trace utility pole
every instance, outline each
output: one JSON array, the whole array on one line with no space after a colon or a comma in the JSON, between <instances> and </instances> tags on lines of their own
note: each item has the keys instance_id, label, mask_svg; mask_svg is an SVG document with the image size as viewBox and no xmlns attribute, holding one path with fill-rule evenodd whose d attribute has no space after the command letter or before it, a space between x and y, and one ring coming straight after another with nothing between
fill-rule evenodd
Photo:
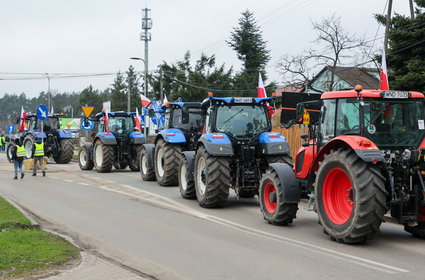
<instances>
[{"instance_id":1,"label":"utility pole","mask_svg":"<svg viewBox=\"0 0 425 280\"><path fill-rule=\"evenodd\" d=\"M391 18L392 6L393 1L391 0L389 0L388 6L388 10L386 20L386 25L385 34L384 43L385 53L388 53L388 34L391 22Z\"/></svg>"},{"instance_id":2,"label":"utility pole","mask_svg":"<svg viewBox=\"0 0 425 280\"><path fill-rule=\"evenodd\" d=\"M160 76L160 99L162 100L164 99L163 90L163 73L162 69L159 70Z\"/></svg>"},{"instance_id":3,"label":"utility pole","mask_svg":"<svg viewBox=\"0 0 425 280\"><path fill-rule=\"evenodd\" d=\"M411 19L414 19L415 18L414 9L413 0L409 0L410 7Z\"/></svg>"},{"instance_id":4,"label":"utility pole","mask_svg":"<svg viewBox=\"0 0 425 280\"><path fill-rule=\"evenodd\" d=\"M47 73L44 74L46 75L48 82L48 93L47 91L48 95L48 112L51 112L51 104L52 106L51 98L50 83L50 78L51 78L49 74Z\"/></svg>"},{"instance_id":5,"label":"utility pole","mask_svg":"<svg viewBox=\"0 0 425 280\"><path fill-rule=\"evenodd\" d=\"M145 41L145 52L144 57L145 71L145 96L149 98L148 95L148 76L147 78L148 72L148 42L151 41L151 34L149 30L152 28L152 20L150 16L151 9L146 8L141 10L143 14L142 21L142 28L143 30L140 37L141 41Z\"/></svg>"}]
</instances>

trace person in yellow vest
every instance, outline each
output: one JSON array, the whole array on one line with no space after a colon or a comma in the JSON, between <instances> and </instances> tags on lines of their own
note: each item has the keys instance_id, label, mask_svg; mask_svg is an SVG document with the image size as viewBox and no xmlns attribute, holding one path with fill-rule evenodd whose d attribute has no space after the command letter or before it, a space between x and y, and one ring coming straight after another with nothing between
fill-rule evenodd
<instances>
[{"instance_id":1,"label":"person in yellow vest","mask_svg":"<svg viewBox=\"0 0 425 280\"><path fill-rule=\"evenodd\" d=\"M33 172L32 176L36 176L37 172L37 163L38 161L42 170L43 177L45 177L45 170L43 162L44 154L45 156L44 147L44 142L39 138L37 138L35 144L34 142L32 150L33 166Z\"/></svg>"},{"instance_id":2,"label":"person in yellow vest","mask_svg":"<svg viewBox=\"0 0 425 280\"><path fill-rule=\"evenodd\" d=\"M23 162L26 157L26 152L25 148L21 143L20 139L18 138L16 139L15 140L15 144L13 148L12 149L12 156L11 163L14 163L15 177L12 179L18 179L18 169L19 169L21 173L21 177L19 178L23 179L25 174L24 171L23 166Z\"/></svg>"},{"instance_id":3,"label":"person in yellow vest","mask_svg":"<svg viewBox=\"0 0 425 280\"><path fill-rule=\"evenodd\" d=\"M0 138L0 149L1 151L5 151L6 137L3 136L5 135L1 135Z\"/></svg>"}]
</instances>

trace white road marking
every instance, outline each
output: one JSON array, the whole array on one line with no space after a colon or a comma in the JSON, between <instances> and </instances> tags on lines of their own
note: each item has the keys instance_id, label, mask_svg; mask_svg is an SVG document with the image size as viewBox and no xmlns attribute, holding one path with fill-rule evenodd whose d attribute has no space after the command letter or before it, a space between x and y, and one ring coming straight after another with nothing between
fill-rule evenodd
<instances>
[{"instance_id":1,"label":"white road marking","mask_svg":"<svg viewBox=\"0 0 425 280\"><path fill-rule=\"evenodd\" d=\"M74 183L74 180L66 179L64 179L64 181L72 183L73 181Z\"/></svg>"},{"instance_id":2,"label":"white road marking","mask_svg":"<svg viewBox=\"0 0 425 280\"><path fill-rule=\"evenodd\" d=\"M369 259L355 256L305 242L294 239L273 234L253 228L214 216L208 215L184 205L165 197L127 185L121 184L122 185L108 186L100 186L101 189L141 199L152 203L158 206L195 216L199 218L241 231L247 233L257 236L270 239L317 253L355 264L375 270L391 274L400 273L407 273L409 270L374 261Z\"/></svg>"},{"instance_id":3,"label":"white road marking","mask_svg":"<svg viewBox=\"0 0 425 280\"><path fill-rule=\"evenodd\" d=\"M58 179L58 177L54 176L48 176L53 179Z\"/></svg>"},{"instance_id":4,"label":"white road marking","mask_svg":"<svg viewBox=\"0 0 425 280\"><path fill-rule=\"evenodd\" d=\"M78 184L85 186L89 186L89 184L87 183L79 182Z\"/></svg>"}]
</instances>

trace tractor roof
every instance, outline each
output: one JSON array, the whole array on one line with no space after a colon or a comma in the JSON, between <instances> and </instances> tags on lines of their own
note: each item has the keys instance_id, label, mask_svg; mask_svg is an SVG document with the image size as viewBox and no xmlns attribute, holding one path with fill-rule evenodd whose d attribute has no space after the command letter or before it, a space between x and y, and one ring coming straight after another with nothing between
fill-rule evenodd
<instances>
[{"instance_id":1,"label":"tractor roof","mask_svg":"<svg viewBox=\"0 0 425 280\"><path fill-rule=\"evenodd\" d=\"M201 103L199 102L169 102L170 106L174 106L185 107L197 108L201 107Z\"/></svg>"},{"instance_id":2,"label":"tractor roof","mask_svg":"<svg viewBox=\"0 0 425 280\"><path fill-rule=\"evenodd\" d=\"M108 116L114 117L118 116L127 117L132 117L137 113L133 112L129 112L119 111L117 112L110 112L109 111ZM103 113L101 112L96 114L96 118L99 118L103 116Z\"/></svg>"},{"instance_id":3,"label":"tractor roof","mask_svg":"<svg viewBox=\"0 0 425 280\"><path fill-rule=\"evenodd\" d=\"M272 100L272 98L264 98L244 97L231 97L223 98L211 97L203 100L202 105L203 107L208 106L211 102L231 105L254 104L262 105L266 103L267 102Z\"/></svg>"},{"instance_id":4,"label":"tractor roof","mask_svg":"<svg viewBox=\"0 0 425 280\"><path fill-rule=\"evenodd\" d=\"M56 118L63 117L63 113L49 113L48 116L48 118ZM26 118L28 119L32 118L36 118L38 116L34 113L28 113Z\"/></svg>"},{"instance_id":5,"label":"tractor roof","mask_svg":"<svg viewBox=\"0 0 425 280\"><path fill-rule=\"evenodd\" d=\"M357 92L353 89L354 90L338 91L326 92L321 95L321 99L327 99L344 98L357 97ZM392 93L403 92L401 91L394 91L390 90L386 91L382 90L367 89L363 89L360 93L361 98L362 97L371 98L384 98L385 94L388 93ZM424 98L424 94L417 92L409 91L408 94L408 98Z\"/></svg>"}]
</instances>

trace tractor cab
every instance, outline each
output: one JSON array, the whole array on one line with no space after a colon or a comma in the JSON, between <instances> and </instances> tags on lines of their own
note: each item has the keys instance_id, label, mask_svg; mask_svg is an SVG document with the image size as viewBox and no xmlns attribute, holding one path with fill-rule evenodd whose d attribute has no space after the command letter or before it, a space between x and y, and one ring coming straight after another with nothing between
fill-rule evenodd
<instances>
[{"instance_id":1,"label":"tractor cab","mask_svg":"<svg viewBox=\"0 0 425 280\"><path fill-rule=\"evenodd\" d=\"M164 127L168 129L169 128L173 128L180 129L185 135L192 134L201 134L205 118L201 106L200 102L172 102L164 106L166 110L165 117L165 123Z\"/></svg>"},{"instance_id":2,"label":"tractor cab","mask_svg":"<svg viewBox=\"0 0 425 280\"><path fill-rule=\"evenodd\" d=\"M31 114L27 116L29 130L37 130L41 131L43 128L43 132L48 133L50 133L56 130L60 130L60 120L59 118L63 115L61 114L49 114L47 118L43 121L38 120L37 116L35 114Z\"/></svg>"},{"instance_id":3,"label":"tractor cab","mask_svg":"<svg viewBox=\"0 0 425 280\"><path fill-rule=\"evenodd\" d=\"M262 133L271 130L271 124L267 106L268 102L272 98L250 98L252 97L236 98L231 97L229 98L211 98L204 100L201 106L207 110L205 133L223 133L230 137L234 142L252 140L254 139Z\"/></svg>"}]
</instances>

